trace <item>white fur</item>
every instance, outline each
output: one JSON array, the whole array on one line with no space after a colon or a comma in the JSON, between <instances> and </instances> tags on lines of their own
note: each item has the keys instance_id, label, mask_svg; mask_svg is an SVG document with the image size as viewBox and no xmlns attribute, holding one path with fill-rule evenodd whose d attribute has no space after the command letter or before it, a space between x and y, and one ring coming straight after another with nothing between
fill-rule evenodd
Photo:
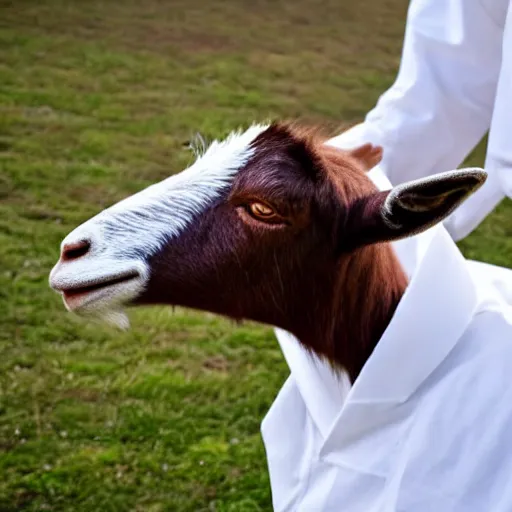
<instances>
[{"instance_id":1,"label":"white fur","mask_svg":"<svg viewBox=\"0 0 512 512\"><path fill-rule=\"evenodd\" d=\"M152 186L110 207L72 231L62 242L62 247L84 240L91 241L91 248L86 255L76 260L61 262L54 267L50 276L50 284L56 288L87 285L102 281L106 277L118 275L130 270L137 270L141 278L104 289L101 297L76 308L77 312L104 316L107 305L117 312L110 316L116 323L124 322L119 310L120 303L132 299L141 292L149 276L146 260L167 241L177 236L221 194L232 182L239 169L246 163L253 153L251 142L269 126L254 125L244 132L234 132L221 142L215 140L205 152L191 167Z\"/></svg>"}]
</instances>

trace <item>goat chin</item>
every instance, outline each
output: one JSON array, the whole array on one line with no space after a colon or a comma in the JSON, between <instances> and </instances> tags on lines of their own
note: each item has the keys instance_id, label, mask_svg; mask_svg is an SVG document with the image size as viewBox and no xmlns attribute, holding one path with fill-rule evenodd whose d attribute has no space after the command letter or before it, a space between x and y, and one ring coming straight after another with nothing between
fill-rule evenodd
<instances>
[{"instance_id":1,"label":"goat chin","mask_svg":"<svg viewBox=\"0 0 512 512\"><path fill-rule=\"evenodd\" d=\"M113 326L118 328L122 330L126 330L130 327L130 323L129 318L125 311L121 310L112 310L104 313L100 316L100 320L105 323Z\"/></svg>"},{"instance_id":2,"label":"goat chin","mask_svg":"<svg viewBox=\"0 0 512 512\"><path fill-rule=\"evenodd\" d=\"M108 325L121 330L127 330L130 326L130 321L128 316L124 310L120 309L113 309L111 310L107 310L84 313L75 313L75 315L88 322L96 322L102 324Z\"/></svg>"}]
</instances>

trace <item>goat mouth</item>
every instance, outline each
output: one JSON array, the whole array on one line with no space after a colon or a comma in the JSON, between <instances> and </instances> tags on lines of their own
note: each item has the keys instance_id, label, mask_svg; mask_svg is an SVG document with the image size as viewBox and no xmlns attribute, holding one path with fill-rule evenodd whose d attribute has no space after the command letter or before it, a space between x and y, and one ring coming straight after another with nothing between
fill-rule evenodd
<instances>
[{"instance_id":1,"label":"goat mouth","mask_svg":"<svg viewBox=\"0 0 512 512\"><path fill-rule=\"evenodd\" d=\"M89 285L69 288L63 289L62 292L66 297L70 297L81 294L87 293L107 287L122 283L139 277L138 272L134 271L121 276L119 276L112 278L105 278L102 280Z\"/></svg>"},{"instance_id":2,"label":"goat mouth","mask_svg":"<svg viewBox=\"0 0 512 512\"><path fill-rule=\"evenodd\" d=\"M68 310L78 312L85 310L94 303L102 302L109 303L113 301L120 302L126 302L122 299L128 300L128 296L133 294L129 292L134 286L137 287L141 277L138 271L130 271L121 275L107 276L101 278L92 283L84 285L73 286L60 289L63 299L65 305Z\"/></svg>"}]
</instances>

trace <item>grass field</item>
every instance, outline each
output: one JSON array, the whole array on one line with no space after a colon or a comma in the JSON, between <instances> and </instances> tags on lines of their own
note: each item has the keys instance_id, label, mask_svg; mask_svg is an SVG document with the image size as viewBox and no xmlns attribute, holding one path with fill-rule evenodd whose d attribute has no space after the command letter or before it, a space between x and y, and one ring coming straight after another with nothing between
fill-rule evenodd
<instances>
[{"instance_id":1,"label":"grass field","mask_svg":"<svg viewBox=\"0 0 512 512\"><path fill-rule=\"evenodd\" d=\"M60 240L76 225L122 197L185 167L193 158L183 145L196 131L215 137L254 120L297 117L335 127L360 120L394 78L399 60L407 0L294 0L172 0L87 0L0 1L0 511L205 511L242 512L271 510L269 481L259 425L288 373L271 329L249 324L239 327L215 316L154 308L132 312L132 330L123 333L78 321L65 312L59 297L48 289L47 275L57 258ZM461 246L468 256L512 267L512 206L506 202ZM472 163L483 163L483 146L471 156Z\"/></svg>"}]
</instances>

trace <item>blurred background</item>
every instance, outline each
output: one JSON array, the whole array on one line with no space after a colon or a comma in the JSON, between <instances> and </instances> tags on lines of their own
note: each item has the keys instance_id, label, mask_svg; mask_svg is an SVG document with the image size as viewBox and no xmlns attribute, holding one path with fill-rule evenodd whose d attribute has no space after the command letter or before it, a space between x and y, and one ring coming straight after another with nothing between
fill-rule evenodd
<instances>
[{"instance_id":1,"label":"blurred background","mask_svg":"<svg viewBox=\"0 0 512 512\"><path fill-rule=\"evenodd\" d=\"M66 313L59 297L48 288L47 275L57 259L60 241L72 228L117 200L186 167L194 158L185 146L195 132L219 138L235 128L266 119L299 118L335 129L360 121L394 79L398 67L408 0L143 0L0 0L0 511L239 511L271 511L271 495L259 424L289 373L270 328L249 324L238 326L212 315L156 308L131 312L132 330L123 332L77 320ZM461 247L467 256L512 267L511 202L504 202ZM469 158L471 164L482 164L484 142Z\"/></svg>"}]
</instances>

